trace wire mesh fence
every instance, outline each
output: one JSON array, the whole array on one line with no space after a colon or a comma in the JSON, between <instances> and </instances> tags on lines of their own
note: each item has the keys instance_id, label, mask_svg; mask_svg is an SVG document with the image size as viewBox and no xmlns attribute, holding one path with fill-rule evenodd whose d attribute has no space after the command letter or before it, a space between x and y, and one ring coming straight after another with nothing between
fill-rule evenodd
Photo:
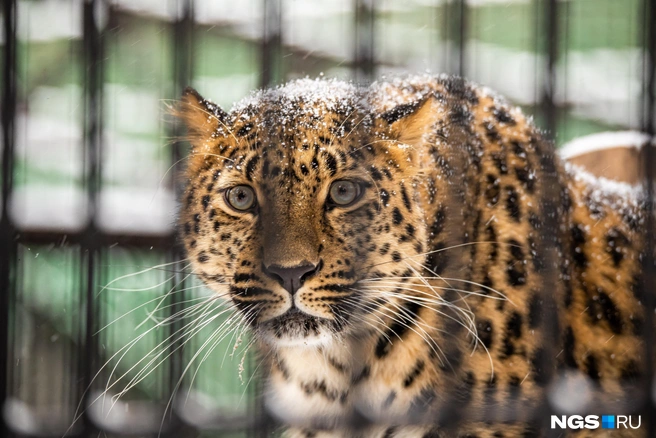
<instances>
[{"instance_id":1,"label":"wire mesh fence","mask_svg":"<svg viewBox=\"0 0 656 438\"><path fill-rule=\"evenodd\" d=\"M187 271L174 226L187 145L177 140L183 129L164 116L166 105L191 84L227 108L254 88L278 84L292 78L323 75L369 83L382 75L427 70L457 74L489 86L519 105L561 144L580 135L609 130L640 130L653 139L655 118L656 9L650 0L505 0L322 1L250 0L239 2L199 0L141 1L5 0L2 5L2 184L0 238L0 394L2 436L89 436L97 434L143 436L268 436L276 427L262 409L256 361L251 360L248 335L239 331L222 339L213 336L219 328L235 323L228 312L195 325L180 315L210 294ZM644 331L647 368L652 374L636 391L647 437L656 436L653 385L653 313L647 311ZM653 257L649 251L643 262L644 290L654 292ZM646 148L645 169L649 200L653 198L652 148ZM649 213L644 238L648 248L654 248L653 219ZM197 334L186 347L180 333L186 329ZM643 302L648 309L654 308L654 293L646 293ZM553 408L546 402L540 408L544 418Z\"/></svg>"}]
</instances>

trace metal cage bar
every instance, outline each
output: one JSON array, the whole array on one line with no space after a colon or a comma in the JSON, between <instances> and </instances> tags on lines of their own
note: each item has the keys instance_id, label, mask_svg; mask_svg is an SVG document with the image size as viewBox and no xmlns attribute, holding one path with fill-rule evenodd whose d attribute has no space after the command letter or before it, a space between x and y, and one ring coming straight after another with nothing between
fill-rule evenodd
<instances>
[{"instance_id":1,"label":"metal cage bar","mask_svg":"<svg viewBox=\"0 0 656 438\"><path fill-rule=\"evenodd\" d=\"M544 12L544 28L547 36L544 49L546 53L546 62L542 87L542 108L544 116L544 125L547 132L554 137L558 116L558 108L555 102L555 95L557 83L557 79L556 64L558 60L558 50L559 40L558 36L559 26L558 20L559 4L558 0L543 0L545 9Z\"/></svg>"},{"instance_id":2,"label":"metal cage bar","mask_svg":"<svg viewBox=\"0 0 656 438\"><path fill-rule=\"evenodd\" d=\"M645 347L645 359L646 381L641 395L642 407L640 411L646 421L646 436L651 437L656 436L656 366L654 361L656 330L654 311L656 307L656 271L654 250L656 246L655 229L656 223L654 203L655 189L654 185L656 176L654 166L656 138L655 126L656 122L656 6L652 0L644 0L642 10L643 16L641 45L643 49L642 100L642 129L648 136L648 140L643 146L645 150L645 159L643 163L645 179L647 214L644 230L644 241L646 249L642 265L642 298L645 309L645 320L642 334Z\"/></svg>"},{"instance_id":3,"label":"metal cage bar","mask_svg":"<svg viewBox=\"0 0 656 438\"><path fill-rule=\"evenodd\" d=\"M16 79L16 34L17 12L16 0L3 0L4 56L3 86L1 107L3 148L2 153L2 183L0 227L0 413L5 404L8 394L10 330L9 324L10 318L10 306L14 290L16 266L16 256L17 246L14 238L15 233L9 214L9 202L13 188L14 163L15 155L15 129L16 93L17 84ZM0 417L0 437L8 437L10 432L2 414Z\"/></svg>"},{"instance_id":4,"label":"metal cage bar","mask_svg":"<svg viewBox=\"0 0 656 438\"><path fill-rule=\"evenodd\" d=\"M261 60L260 73L260 86L264 88L280 82L284 76L282 61L282 34L283 6L281 0L262 0L263 10L264 11L263 18L262 39L260 51Z\"/></svg>"},{"instance_id":5,"label":"metal cage bar","mask_svg":"<svg viewBox=\"0 0 656 438\"><path fill-rule=\"evenodd\" d=\"M372 81L375 75L376 64L375 55L375 32L376 10L376 2L373 0L354 0L354 22L353 55L352 75L356 82L369 83Z\"/></svg>"},{"instance_id":6,"label":"metal cage bar","mask_svg":"<svg viewBox=\"0 0 656 438\"><path fill-rule=\"evenodd\" d=\"M176 5L176 17L173 27L174 41L172 46L173 54L172 58L173 62L174 80L173 98L178 99L185 87L189 85L193 76L194 46L194 0L177 0ZM182 270L183 249L177 244L175 234L169 238L170 247L167 251L169 259L177 262L174 266L178 272L171 278L171 304L169 316L173 316L181 310L185 295L180 293L185 287L186 282ZM180 341L172 343L170 347L171 356L169 368L168 390L171 398L181 376L184 365L184 357ZM182 130L180 124L176 122L173 126L172 134L175 141L172 145L171 158L171 165L176 176L182 173L182 163L186 154L185 146L181 140ZM175 437L183 427L171 406L172 422L168 436ZM181 199L184 188L180 182L180 178L174 177L174 189L177 198ZM168 335L172 336L182 325L182 321L171 325Z\"/></svg>"},{"instance_id":7,"label":"metal cage bar","mask_svg":"<svg viewBox=\"0 0 656 438\"><path fill-rule=\"evenodd\" d=\"M84 334L84 340L78 345L85 350L78 350L79 370L82 375L81 399L84 407L94 378L97 352L96 340L94 334L98 310L95 297L96 293L97 273L102 248L96 238L97 233L98 197L101 187L102 175L103 125L104 33L101 27L101 15L107 6L103 0L91 0L83 3L83 15L84 105L84 159L85 163L84 184L87 196L88 220L86 228L83 233L80 249L82 262L81 267L82 271L80 276L84 283L81 290L84 295L83 303L84 318L80 321L83 325L79 332ZM94 431L95 427L84 409L83 421L85 433Z\"/></svg>"},{"instance_id":8,"label":"metal cage bar","mask_svg":"<svg viewBox=\"0 0 656 438\"><path fill-rule=\"evenodd\" d=\"M442 25L443 29L444 61L445 71L451 74L457 75L461 77L465 77L467 73L467 40L469 36L469 7L466 0L455 0L451 2L448 1L443 3L444 12Z\"/></svg>"},{"instance_id":9,"label":"metal cage bar","mask_svg":"<svg viewBox=\"0 0 656 438\"><path fill-rule=\"evenodd\" d=\"M545 45L542 49L546 52L546 61L542 78L542 108L545 120L544 124L548 137L544 140L555 143L556 125L558 118L559 109L555 101L555 92L557 84L556 64L558 60L559 28L558 15L559 9L558 0L544 0L544 28L546 35ZM545 253L547 269L551 272L544 277L553 279L548 284L557 284L560 266L556 249L558 242L556 237L559 233L559 222L557 216L559 207L562 203L560 190L555 188L559 186L557 175L549 174L545 176L550 181L543 181L545 188L545 203L543 210L545 226L541 231L543 245L542 249ZM560 333L556 301L545 283L540 291L544 304L544 318L543 331L545 350L539 365L546 376L546 381L551 383L554 379L554 365L551 359L557 357L554 346L559 344ZM545 436L555 438L559 435L558 431L548 428L548 422L554 411L545 391L541 405L533 417L534 421L542 426L546 432ZM548 166L553 164L543 161L541 166ZM555 156L548 159L554 160Z\"/></svg>"}]
</instances>

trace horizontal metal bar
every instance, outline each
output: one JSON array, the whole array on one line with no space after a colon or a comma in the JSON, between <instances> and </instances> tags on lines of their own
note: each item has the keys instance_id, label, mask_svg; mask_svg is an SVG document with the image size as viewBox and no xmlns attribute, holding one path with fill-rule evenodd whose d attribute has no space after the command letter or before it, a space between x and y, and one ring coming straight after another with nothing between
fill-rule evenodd
<instances>
[{"instance_id":1,"label":"horizontal metal bar","mask_svg":"<svg viewBox=\"0 0 656 438\"><path fill-rule=\"evenodd\" d=\"M85 231L74 233L61 233L45 231L25 231L18 232L15 238L15 242L20 244L47 245L63 246L70 245L80 245L85 243L87 239L92 239L98 247L108 247L121 246L142 247L158 249L169 249L177 244L177 239L175 234L158 235L137 235L115 234L107 234L99 232L89 236Z\"/></svg>"}]
</instances>

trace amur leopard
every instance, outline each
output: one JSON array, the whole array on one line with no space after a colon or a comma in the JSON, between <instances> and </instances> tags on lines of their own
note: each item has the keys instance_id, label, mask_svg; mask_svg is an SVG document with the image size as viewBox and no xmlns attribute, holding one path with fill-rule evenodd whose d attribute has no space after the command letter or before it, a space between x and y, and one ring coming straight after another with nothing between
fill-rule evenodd
<instances>
[{"instance_id":1,"label":"amur leopard","mask_svg":"<svg viewBox=\"0 0 656 438\"><path fill-rule=\"evenodd\" d=\"M579 396L584 412L631 412L638 400L630 392L645 373L640 278L644 207L639 191L618 184L615 188L560 161L553 146L525 115L492 92L455 77L423 75L382 81L365 88L334 80L304 79L254 93L227 112L188 88L175 112L185 123L192 148L185 176L187 183L180 214L180 232L194 271L214 292L228 299L251 327L264 365L265 403L270 414L288 427L287 436L446 437L544 437L549 430L548 414ZM611 436L600 429L575 436ZM627 436L641 436L638 429Z\"/></svg>"}]
</instances>

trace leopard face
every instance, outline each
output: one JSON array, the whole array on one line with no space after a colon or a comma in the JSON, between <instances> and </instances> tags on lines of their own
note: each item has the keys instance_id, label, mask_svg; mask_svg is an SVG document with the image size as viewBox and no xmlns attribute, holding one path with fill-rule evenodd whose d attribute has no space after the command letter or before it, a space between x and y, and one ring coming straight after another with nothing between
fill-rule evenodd
<instances>
[{"instance_id":1,"label":"leopard face","mask_svg":"<svg viewBox=\"0 0 656 438\"><path fill-rule=\"evenodd\" d=\"M189 182L180 219L181 234L194 271L216 293L230 300L261 339L273 345L313 345L329 343L367 328L363 315L373 312L381 298L362 291L361 282L386 276L409 277L414 274L408 258L421 262L418 256L424 251L426 234L422 211L416 203L417 193L412 151L395 132L399 127L392 123L389 114L376 115L359 99L357 90L341 83L304 80L258 94L227 114L192 90L187 90L178 113L186 123L193 148L187 172ZM317 97L302 91L311 88L316 90Z\"/></svg>"}]
</instances>

